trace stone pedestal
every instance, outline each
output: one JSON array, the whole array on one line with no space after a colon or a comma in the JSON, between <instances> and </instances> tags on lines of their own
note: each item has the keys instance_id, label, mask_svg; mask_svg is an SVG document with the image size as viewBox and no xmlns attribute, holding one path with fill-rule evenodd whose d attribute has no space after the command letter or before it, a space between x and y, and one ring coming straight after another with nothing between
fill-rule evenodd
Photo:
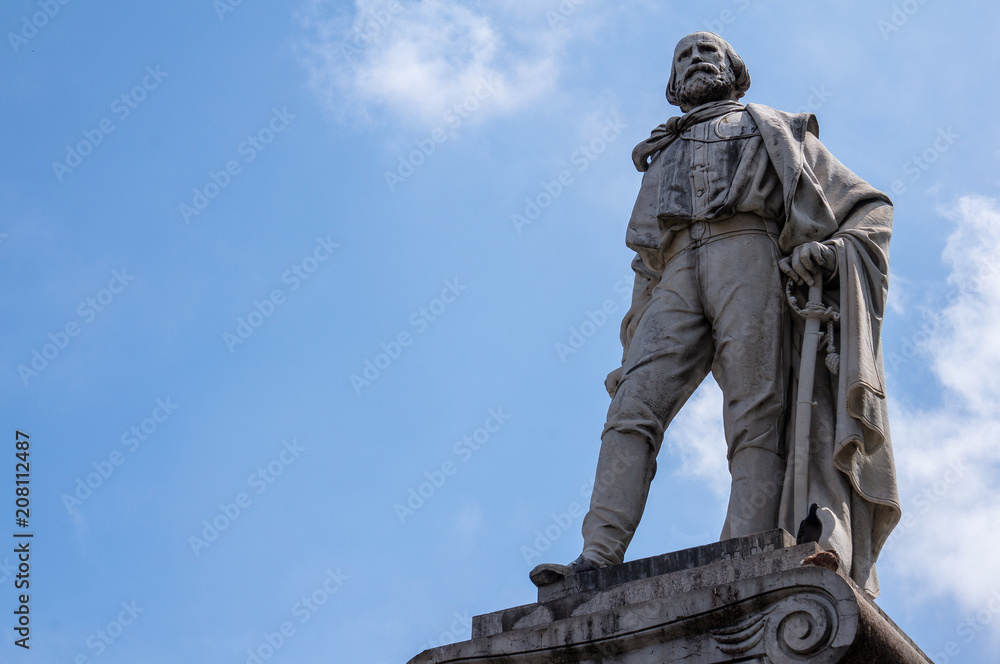
<instances>
[{"instance_id":1,"label":"stone pedestal","mask_svg":"<svg viewBox=\"0 0 1000 664\"><path fill-rule=\"evenodd\" d=\"M841 572L800 564L804 558L820 550L815 544L796 546L793 538L784 530L774 530L583 573L539 590L537 603L474 617L471 640L425 651L411 660L409 664L442 664L452 662L539 664L555 662L638 664L751 662L884 663L927 664L931 662L902 631Z\"/></svg>"}]
</instances>

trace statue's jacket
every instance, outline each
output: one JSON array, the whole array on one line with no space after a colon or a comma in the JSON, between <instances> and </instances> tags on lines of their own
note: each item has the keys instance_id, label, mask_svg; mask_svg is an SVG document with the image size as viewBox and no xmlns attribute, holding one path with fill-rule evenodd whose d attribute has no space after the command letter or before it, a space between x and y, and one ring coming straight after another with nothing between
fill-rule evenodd
<instances>
[{"instance_id":1,"label":"statue's jacket","mask_svg":"<svg viewBox=\"0 0 1000 664\"><path fill-rule=\"evenodd\" d=\"M888 251L892 222L891 200L841 164L819 140L817 119L811 114L790 114L761 105L724 102L732 106L732 120L710 134L702 129L700 150L713 149L714 139L740 138L738 147L716 153L710 167L677 168L678 150L693 150L698 141L675 141L667 148L651 156L628 227L625 243L638 254L632 264L636 274L632 306L622 322L622 342L626 352L638 322L663 270L663 251L677 230L695 221L723 220L741 212L779 222L778 247L787 256L798 245L820 241L836 250L837 266L823 299L839 310L839 372L830 374L819 361L811 437L810 486L826 486L825 496L838 518L839 550L850 552L852 579L872 596L879 594L874 561L901 515L889 429L880 334L888 287ZM801 321L792 320L787 383L795 389L801 339ZM793 533L791 494L792 476L787 474L779 524ZM786 439L793 426L794 409L788 409Z\"/></svg>"}]
</instances>

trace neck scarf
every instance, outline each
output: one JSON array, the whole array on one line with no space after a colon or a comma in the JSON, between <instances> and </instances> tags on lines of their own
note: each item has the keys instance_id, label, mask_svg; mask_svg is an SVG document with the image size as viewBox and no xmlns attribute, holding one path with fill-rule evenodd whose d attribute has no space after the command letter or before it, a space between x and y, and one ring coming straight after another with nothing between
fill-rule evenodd
<instances>
[{"instance_id":1,"label":"neck scarf","mask_svg":"<svg viewBox=\"0 0 1000 664\"><path fill-rule=\"evenodd\" d=\"M673 143L683 131L696 124L714 119L735 111L744 109L744 105L732 100L722 100L702 105L682 116L672 117L665 123L653 130L649 138L638 144L634 149L632 155L633 161L638 171L643 172L648 171L650 158Z\"/></svg>"}]
</instances>

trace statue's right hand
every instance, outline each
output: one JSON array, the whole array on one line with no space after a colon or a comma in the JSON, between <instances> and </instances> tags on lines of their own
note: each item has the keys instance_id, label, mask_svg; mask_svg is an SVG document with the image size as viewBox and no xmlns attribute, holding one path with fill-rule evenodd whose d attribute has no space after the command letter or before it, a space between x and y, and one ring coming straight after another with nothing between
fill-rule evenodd
<instances>
[{"instance_id":1,"label":"statue's right hand","mask_svg":"<svg viewBox=\"0 0 1000 664\"><path fill-rule=\"evenodd\" d=\"M780 260L778 266L787 277L799 285L806 284L810 286L814 285L814 278L822 273L822 268L826 268L828 274L835 269L837 258L836 253L831 247L819 242L809 242L795 247L791 255Z\"/></svg>"},{"instance_id":2,"label":"statue's right hand","mask_svg":"<svg viewBox=\"0 0 1000 664\"><path fill-rule=\"evenodd\" d=\"M619 383L621 379L623 371L623 367L618 367L618 368L609 373L605 380L605 386L609 394L609 396L613 398L617 389Z\"/></svg>"}]
</instances>

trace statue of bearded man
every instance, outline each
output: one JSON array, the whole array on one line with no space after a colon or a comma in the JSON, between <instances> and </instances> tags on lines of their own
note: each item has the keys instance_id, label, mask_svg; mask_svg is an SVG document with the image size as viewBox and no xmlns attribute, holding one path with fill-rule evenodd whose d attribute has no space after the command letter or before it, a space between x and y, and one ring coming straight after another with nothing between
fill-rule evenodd
<instances>
[{"instance_id":1,"label":"statue of bearded man","mask_svg":"<svg viewBox=\"0 0 1000 664\"><path fill-rule=\"evenodd\" d=\"M633 302L622 323L623 363L605 381L612 399L604 432L590 508L583 523L584 551L569 565L540 564L530 575L537 586L547 585L571 574L621 563L640 521L666 428L710 371L724 394L723 415L732 485L722 539L778 528L796 532L793 490L795 407L804 322L790 311L785 294L785 279L799 286L822 280L825 304L839 310L839 329L832 336L841 353L816 364L807 464L808 503L823 505L824 527L820 545L838 552L842 566L871 597L879 593L874 561L900 515L888 422L880 331L887 293L892 202L837 161L819 140L815 115L785 113L762 105L738 103L751 85L747 67L731 46L714 33L700 32L685 36L676 47L666 96L685 113L656 128L633 152L634 165L644 175L627 231L625 244L635 252Z\"/></svg>"}]
</instances>

